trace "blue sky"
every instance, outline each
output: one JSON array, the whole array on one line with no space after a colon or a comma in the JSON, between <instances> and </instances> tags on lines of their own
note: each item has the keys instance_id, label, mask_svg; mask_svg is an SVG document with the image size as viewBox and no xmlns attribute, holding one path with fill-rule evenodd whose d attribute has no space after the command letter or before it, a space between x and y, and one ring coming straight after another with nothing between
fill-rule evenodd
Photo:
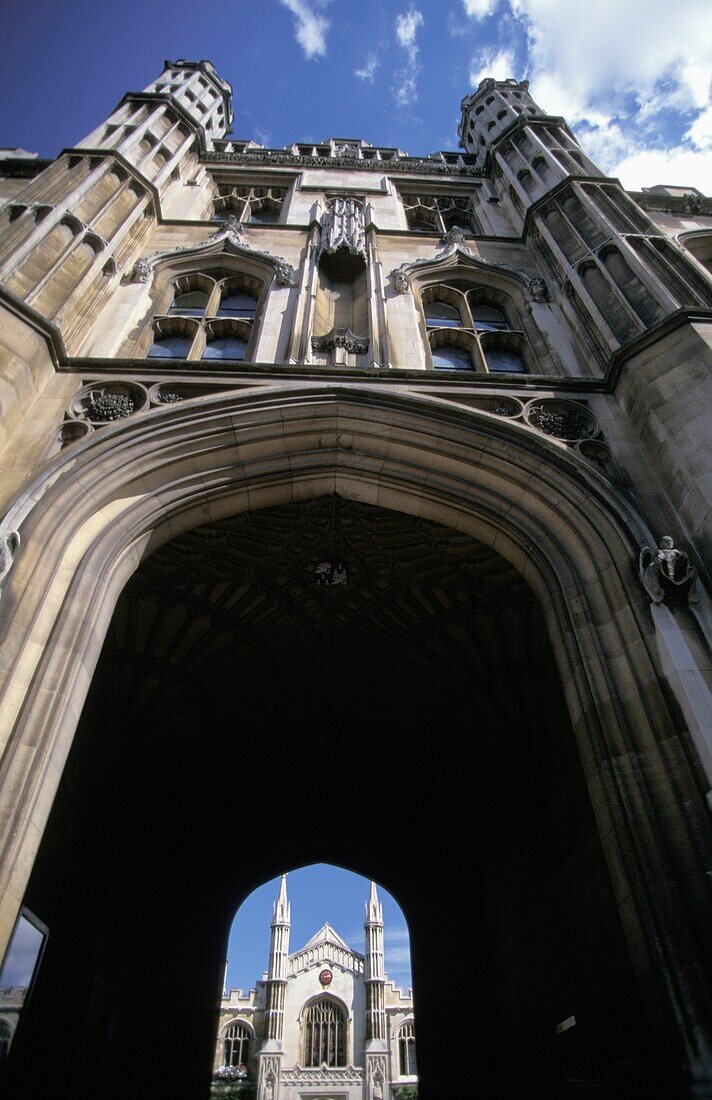
<instances>
[{"instance_id":1,"label":"blue sky","mask_svg":"<svg viewBox=\"0 0 712 1100\"><path fill-rule=\"evenodd\" d=\"M374 143L397 145L414 155L455 146L459 101L484 75L528 77L539 105L568 119L593 159L630 188L657 183L690 183L712 193L712 20L705 0L513 0L251 0L170 0L71 0L4 0L0 66L0 145L20 145L49 157L82 137L103 119L126 90L140 89L156 76L165 57L208 57L236 89L235 134L277 147L293 140L322 140L329 136L361 136Z\"/></svg>"},{"instance_id":2,"label":"blue sky","mask_svg":"<svg viewBox=\"0 0 712 1100\"><path fill-rule=\"evenodd\" d=\"M315 864L289 873L287 881L288 895L291 905L291 921L290 952L301 948L325 922L329 923L353 950L364 953L363 917L370 886L369 880L344 869L325 864ZM278 895L280 879L276 878L257 889L245 901L237 912L230 934L228 950L229 965L228 986L245 990L253 986L267 968L272 910L273 903ZM403 988L410 988L411 981L409 945L407 925L401 909L391 895L379 884L378 891L383 908L386 970L390 979Z\"/></svg>"}]
</instances>

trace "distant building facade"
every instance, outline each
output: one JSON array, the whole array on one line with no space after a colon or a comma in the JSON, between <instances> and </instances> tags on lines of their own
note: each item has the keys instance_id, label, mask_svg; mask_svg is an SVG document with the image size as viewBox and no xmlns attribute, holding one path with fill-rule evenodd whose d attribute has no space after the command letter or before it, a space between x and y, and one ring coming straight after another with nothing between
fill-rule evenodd
<instances>
[{"instance_id":1,"label":"distant building facade","mask_svg":"<svg viewBox=\"0 0 712 1100\"><path fill-rule=\"evenodd\" d=\"M226 991L222 1000L214 1068L242 1066L258 1087L258 1094L273 1100L299 1100L303 1097L322 1094L350 1100L397 1095L398 1086L417 1085L415 1026L411 991L403 992L387 979L384 960L384 930L382 908L374 883L365 910L365 954L353 951L327 922L299 951L289 953L291 914L284 875L278 899L274 904L268 969L263 980L247 993L237 990Z\"/></svg>"},{"instance_id":2,"label":"distant building facade","mask_svg":"<svg viewBox=\"0 0 712 1100\"><path fill-rule=\"evenodd\" d=\"M348 949L327 926L301 951L290 954L287 897L277 902L267 980L223 1002L217 1057L211 1013L230 905L282 867L324 857L375 876L403 899L417 970L419 1088L424 1099L461 1094L462 1032L443 1014L442 998L486 988L477 1023L477 1072L483 1095L539 1095L556 1073L610 1080L665 1071L676 1088L712 1088L712 867L711 524L712 200L689 187L657 186L631 194L590 161L566 122L537 105L526 81L486 79L462 100L458 148L421 157L347 136L271 149L232 136L232 89L210 62L178 59L52 162L13 147L0 150L0 805L0 952L9 944L21 910L42 936L33 973L13 994L0 1034L12 1100L45 1095L42 1056L72 1098L100 1078L106 1096L200 1097L214 1064L246 1054L262 1100L386 1098L402 1076L412 1005L385 979L377 898L370 899L365 956ZM225 860L223 776L240 776L241 859ZM459 861L465 861L477 894L463 917ZM79 1027L57 1028L69 992ZM268 778L269 813L253 808ZM164 999L169 982L185 993L184 1004Z\"/></svg>"}]
</instances>

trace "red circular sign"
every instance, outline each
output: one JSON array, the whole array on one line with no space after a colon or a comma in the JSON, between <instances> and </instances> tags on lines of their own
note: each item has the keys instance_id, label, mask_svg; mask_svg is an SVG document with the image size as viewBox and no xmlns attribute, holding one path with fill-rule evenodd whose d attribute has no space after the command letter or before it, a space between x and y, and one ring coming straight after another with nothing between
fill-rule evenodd
<instances>
[{"instance_id":1,"label":"red circular sign","mask_svg":"<svg viewBox=\"0 0 712 1100\"><path fill-rule=\"evenodd\" d=\"M320 972L319 977L320 982L323 986L327 986L331 984L333 977L332 971L325 969Z\"/></svg>"}]
</instances>

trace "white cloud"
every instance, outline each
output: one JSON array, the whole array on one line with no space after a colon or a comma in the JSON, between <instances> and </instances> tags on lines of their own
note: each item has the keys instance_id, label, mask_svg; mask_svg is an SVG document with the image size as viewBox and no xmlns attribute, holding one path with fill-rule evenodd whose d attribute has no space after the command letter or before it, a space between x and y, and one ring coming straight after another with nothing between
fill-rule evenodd
<instances>
[{"instance_id":1,"label":"white cloud","mask_svg":"<svg viewBox=\"0 0 712 1100\"><path fill-rule=\"evenodd\" d=\"M658 184L680 185L689 185L697 188L706 195L712 194L712 164L709 152L702 152L680 146L666 150L638 150L626 156L607 170L609 174L620 179L626 190L638 190Z\"/></svg>"},{"instance_id":2,"label":"white cloud","mask_svg":"<svg viewBox=\"0 0 712 1100\"><path fill-rule=\"evenodd\" d=\"M481 20L493 12L497 4L497 0L463 0L463 5L467 16L477 20Z\"/></svg>"},{"instance_id":3,"label":"white cloud","mask_svg":"<svg viewBox=\"0 0 712 1100\"><path fill-rule=\"evenodd\" d=\"M354 71L354 75L360 79L373 83L376 70L379 66L379 60L374 52L369 52L362 68Z\"/></svg>"},{"instance_id":4,"label":"white cloud","mask_svg":"<svg viewBox=\"0 0 712 1100\"><path fill-rule=\"evenodd\" d=\"M399 43L403 48L417 53L416 38L418 30L423 24L424 20L421 12L416 9L411 9L405 14L399 15L396 20L396 36Z\"/></svg>"},{"instance_id":5,"label":"white cloud","mask_svg":"<svg viewBox=\"0 0 712 1100\"><path fill-rule=\"evenodd\" d=\"M470 63L471 67L469 77L471 87L476 88L482 79L486 77L492 77L497 80L507 79L515 74L515 61L513 51L506 49L498 50L490 49L481 51L472 58Z\"/></svg>"},{"instance_id":6,"label":"white cloud","mask_svg":"<svg viewBox=\"0 0 712 1100\"><path fill-rule=\"evenodd\" d=\"M418 9L410 8L407 13L399 15L396 20L395 27L396 38L400 46L406 53L407 65L395 72L392 88L393 95L398 105L404 107L409 105L417 100L417 81L421 68L418 61L419 49L416 39L418 31L424 23L423 15Z\"/></svg>"},{"instance_id":7,"label":"white cloud","mask_svg":"<svg viewBox=\"0 0 712 1100\"><path fill-rule=\"evenodd\" d=\"M690 142L700 150L708 150L712 148L712 104L697 116L697 117L685 135Z\"/></svg>"},{"instance_id":8,"label":"white cloud","mask_svg":"<svg viewBox=\"0 0 712 1100\"><path fill-rule=\"evenodd\" d=\"M279 2L293 14L295 21L295 32L297 41L302 48L307 59L324 56L326 52L326 38L330 23L317 9L323 7L321 0L314 0L310 4L309 0L279 0Z\"/></svg>"},{"instance_id":9,"label":"white cloud","mask_svg":"<svg viewBox=\"0 0 712 1100\"><path fill-rule=\"evenodd\" d=\"M531 80L548 77L552 90L557 87L568 103L578 100L582 110L597 104L609 109L626 93L645 100L653 95L659 82L665 80L682 86L699 108L708 103L712 54L712 27L707 0L681 0L674 6L663 0L599 0L594 4L573 3L569 0L511 0L512 9L528 23ZM556 103L546 105L553 111L560 109Z\"/></svg>"},{"instance_id":10,"label":"white cloud","mask_svg":"<svg viewBox=\"0 0 712 1100\"><path fill-rule=\"evenodd\" d=\"M712 146L712 21L707 0L680 0L673 6L666 0L599 0L595 4L558 0L509 0L510 9L526 30L528 46L528 74L535 100L549 113L563 115L579 131L582 145L605 171L619 175L627 188L679 180L709 190L709 167L700 153ZM499 75L490 70L495 57L473 60L472 83L485 75ZM478 7L488 0L462 0Z\"/></svg>"}]
</instances>

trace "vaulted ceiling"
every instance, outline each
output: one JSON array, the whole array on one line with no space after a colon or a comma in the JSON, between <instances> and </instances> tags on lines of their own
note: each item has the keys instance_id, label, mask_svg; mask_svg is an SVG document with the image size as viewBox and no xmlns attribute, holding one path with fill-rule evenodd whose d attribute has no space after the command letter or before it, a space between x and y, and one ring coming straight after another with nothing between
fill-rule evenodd
<instances>
[{"instance_id":1,"label":"vaulted ceiling","mask_svg":"<svg viewBox=\"0 0 712 1100\"><path fill-rule=\"evenodd\" d=\"M463 699L474 727L505 728L521 722L552 673L552 659L541 612L528 586L506 560L468 535L419 518L332 496L241 515L191 530L161 547L143 563L118 602L102 659L104 705L111 711L172 715L171 722L195 721L195 704L214 715L256 703L267 709L277 698L318 700L324 711L352 714L378 698L402 709L421 709L426 699ZM349 577L347 585L319 586L314 569L324 558L343 561Z\"/></svg>"}]
</instances>

